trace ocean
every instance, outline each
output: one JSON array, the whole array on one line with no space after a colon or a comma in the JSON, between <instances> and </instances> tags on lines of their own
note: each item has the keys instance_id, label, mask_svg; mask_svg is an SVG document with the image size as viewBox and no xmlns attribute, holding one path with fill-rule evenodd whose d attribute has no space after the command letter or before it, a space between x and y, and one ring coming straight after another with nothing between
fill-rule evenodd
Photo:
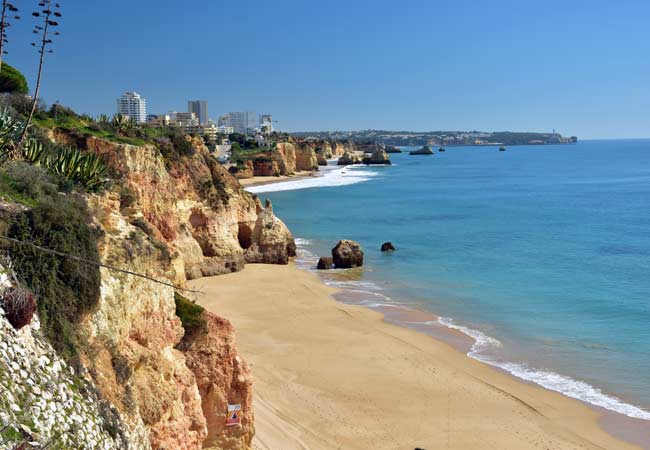
<instances>
[{"instance_id":1,"label":"ocean","mask_svg":"<svg viewBox=\"0 0 650 450\"><path fill-rule=\"evenodd\" d=\"M413 309L435 314L437 322L416 324L454 328L473 339L468 355L545 387L631 417L650 420L650 140L583 141L574 145L514 146L501 153L496 147L448 147L446 152L428 156L391 155L392 167L326 167L323 176L249 188L273 202L275 213L285 221L299 241L299 265L312 271L319 255L327 255L339 239L354 239L362 245L366 256L364 268L343 276L321 273L325 282L344 289L355 302L371 308ZM380 253L380 245L389 240L398 248L395 253Z\"/></svg>"}]
</instances>

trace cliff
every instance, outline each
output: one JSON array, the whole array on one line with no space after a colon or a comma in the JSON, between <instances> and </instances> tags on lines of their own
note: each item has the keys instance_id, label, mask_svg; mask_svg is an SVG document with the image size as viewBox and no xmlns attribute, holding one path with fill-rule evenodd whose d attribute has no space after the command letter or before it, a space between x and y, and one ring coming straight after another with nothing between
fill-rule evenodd
<instances>
[{"instance_id":1,"label":"cliff","mask_svg":"<svg viewBox=\"0 0 650 450\"><path fill-rule=\"evenodd\" d=\"M252 402L252 379L247 365L237 353L234 331L228 320L203 312L198 329L179 312L179 297L173 287L143 277L100 267L98 299L69 325L75 337L74 354L80 365L78 376L95 392L97 399L112 408L113 425L102 429L120 430L121 441L103 432L96 432L96 438L109 442L103 448L199 449L206 445L223 449L249 449L254 432ZM200 140L191 140L192 154L172 159L163 157L154 145L135 146L89 137L81 139L59 132L51 132L51 138L60 143L72 143L103 156L110 168L114 187L100 194L85 194L82 198L90 212L89 226L97 237L97 252L100 263L145 275L151 278L182 286L188 279L240 270L246 262L285 263L295 254L295 245L289 229L274 215L270 202L264 208L258 199L243 191L237 181L212 158ZM240 404L243 412L241 425L225 427L228 404ZM90 424L100 420L99 414L89 410ZM73 448L98 448L87 442ZM94 403L87 394L80 402ZM5 333L0 349L8 338ZM18 405L21 415L27 411Z\"/></svg>"},{"instance_id":2,"label":"cliff","mask_svg":"<svg viewBox=\"0 0 650 450\"><path fill-rule=\"evenodd\" d=\"M289 141L276 143L272 150L260 152L230 169L231 173L237 178L249 178L253 176L290 176L299 171L318 171L318 167L327 164L327 160L340 157L347 151L357 151L354 143L317 140L290 139Z\"/></svg>"}]
</instances>

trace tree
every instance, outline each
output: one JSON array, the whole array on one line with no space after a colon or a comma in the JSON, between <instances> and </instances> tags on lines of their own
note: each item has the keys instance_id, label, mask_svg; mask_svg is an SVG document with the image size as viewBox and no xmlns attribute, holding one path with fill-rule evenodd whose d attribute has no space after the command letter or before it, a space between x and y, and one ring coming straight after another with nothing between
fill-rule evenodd
<instances>
[{"instance_id":1,"label":"tree","mask_svg":"<svg viewBox=\"0 0 650 450\"><path fill-rule=\"evenodd\" d=\"M32 41L31 46L38 48L39 58L39 64L37 78L31 111L27 119L19 140L16 146L19 154L20 148L25 138L29 126L37 106L45 53L53 53L53 50L48 48L53 42L50 36L57 36L61 34L54 29L59 26L58 20L62 17L59 3L52 3L52 0L44 0L37 3L41 9L31 14L40 21L34 28L33 33L40 36L40 40L38 44Z\"/></svg>"},{"instance_id":2,"label":"tree","mask_svg":"<svg viewBox=\"0 0 650 450\"><path fill-rule=\"evenodd\" d=\"M8 42L6 35L7 28L11 26L11 24L8 20L8 16L13 13L18 13L18 8L17 8L6 0L2 0L2 9L0 21L0 68L2 65L2 58L4 54L8 54L4 47ZM17 20L21 18L16 14L12 17Z\"/></svg>"},{"instance_id":3,"label":"tree","mask_svg":"<svg viewBox=\"0 0 650 450\"><path fill-rule=\"evenodd\" d=\"M0 74L0 93L18 93L23 95L28 93L28 87L27 82L23 74L7 63L1 65Z\"/></svg>"}]
</instances>

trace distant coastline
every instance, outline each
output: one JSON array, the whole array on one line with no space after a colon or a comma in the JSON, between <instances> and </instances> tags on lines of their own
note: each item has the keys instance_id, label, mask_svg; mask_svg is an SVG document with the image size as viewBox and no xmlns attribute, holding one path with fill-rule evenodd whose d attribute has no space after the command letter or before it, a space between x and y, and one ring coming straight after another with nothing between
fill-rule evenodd
<instances>
[{"instance_id":1,"label":"distant coastline","mask_svg":"<svg viewBox=\"0 0 650 450\"><path fill-rule=\"evenodd\" d=\"M468 131L431 131L425 132L403 131L371 130L363 130L361 131L316 131L291 133L293 136L308 139L347 140L358 142L375 142L393 146L420 146L424 145L439 146L470 146L533 145L569 144L578 142L578 136L565 137L554 131L550 133L528 132L512 132L508 131L498 132Z\"/></svg>"}]
</instances>

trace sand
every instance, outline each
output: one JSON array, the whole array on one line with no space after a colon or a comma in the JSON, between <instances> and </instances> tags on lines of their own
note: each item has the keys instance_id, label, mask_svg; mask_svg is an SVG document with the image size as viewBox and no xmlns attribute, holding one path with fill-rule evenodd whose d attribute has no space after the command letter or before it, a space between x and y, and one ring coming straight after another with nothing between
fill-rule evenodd
<instances>
[{"instance_id":1,"label":"sand","mask_svg":"<svg viewBox=\"0 0 650 450\"><path fill-rule=\"evenodd\" d=\"M239 353L250 363L254 378L255 448L269 450L313 449L318 450L445 449L471 450L580 449L602 449L623 450L640 448L612 437L598 426L599 412L580 402L516 379L468 357L454 348L429 336L384 322L381 314L361 307L342 304L332 298L333 290L322 284L316 276L293 266L249 265L240 273L194 280L191 285L202 290L196 301L211 311L230 319L235 326Z\"/></svg>"},{"instance_id":2,"label":"sand","mask_svg":"<svg viewBox=\"0 0 650 450\"><path fill-rule=\"evenodd\" d=\"M281 182L289 181L293 181L304 178L312 176L319 176L318 172L304 171L297 171L294 175L286 176L288 175L276 176L255 176L250 178L238 179L239 183L245 188L246 187L261 185L271 184Z\"/></svg>"}]
</instances>

